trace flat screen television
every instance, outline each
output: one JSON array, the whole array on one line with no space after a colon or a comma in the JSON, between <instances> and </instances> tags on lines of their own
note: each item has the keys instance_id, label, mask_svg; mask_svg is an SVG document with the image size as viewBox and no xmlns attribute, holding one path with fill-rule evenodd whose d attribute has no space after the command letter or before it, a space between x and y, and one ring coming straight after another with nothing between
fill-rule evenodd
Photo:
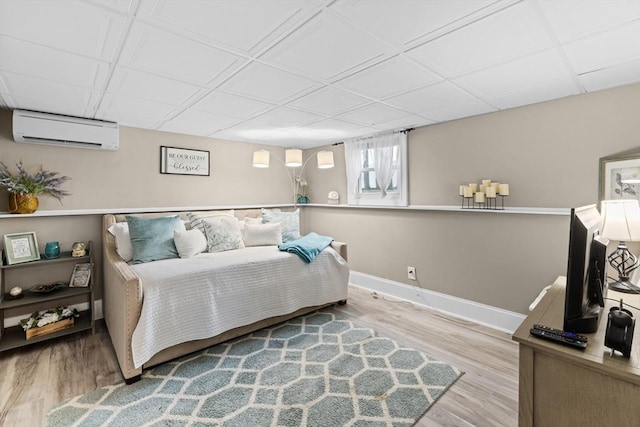
<instances>
[{"instance_id":1,"label":"flat screen television","mask_svg":"<svg viewBox=\"0 0 640 427\"><path fill-rule=\"evenodd\" d=\"M599 235L601 218L595 204L571 209L568 262L566 281L564 319L563 330L580 333L591 333L597 330L598 325L607 290L606 271L607 267L606 254L608 240Z\"/></svg>"}]
</instances>

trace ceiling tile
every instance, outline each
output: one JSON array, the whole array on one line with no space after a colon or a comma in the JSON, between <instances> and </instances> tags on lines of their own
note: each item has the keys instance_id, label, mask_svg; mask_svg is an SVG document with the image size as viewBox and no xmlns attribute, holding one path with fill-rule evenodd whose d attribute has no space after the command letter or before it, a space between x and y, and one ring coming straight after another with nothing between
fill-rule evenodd
<instances>
[{"instance_id":1,"label":"ceiling tile","mask_svg":"<svg viewBox=\"0 0 640 427\"><path fill-rule=\"evenodd\" d=\"M340 114L338 118L348 121L357 123L364 126L370 126L372 127L380 123L398 119L407 114L404 112L380 103L375 103L346 113Z\"/></svg>"},{"instance_id":2,"label":"ceiling tile","mask_svg":"<svg viewBox=\"0 0 640 427\"><path fill-rule=\"evenodd\" d=\"M198 102L192 108L213 114L220 114L224 116L239 118L243 118L252 117L275 107L271 104L256 100L234 95L224 93L216 91L208 95Z\"/></svg>"},{"instance_id":3,"label":"ceiling tile","mask_svg":"<svg viewBox=\"0 0 640 427\"><path fill-rule=\"evenodd\" d=\"M434 121L415 115L405 115L400 118L379 123L375 127L381 130L401 129L414 128L427 125L435 123Z\"/></svg>"},{"instance_id":4,"label":"ceiling tile","mask_svg":"<svg viewBox=\"0 0 640 427\"><path fill-rule=\"evenodd\" d=\"M12 37L78 54L109 61L113 59L119 40L123 32L125 21L123 16L92 5L84 2L68 1L0 1L0 34L8 34Z\"/></svg>"},{"instance_id":5,"label":"ceiling tile","mask_svg":"<svg viewBox=\"0 0 640 427\"><path fill-rule=\"evenodd\" d=\"M443 117L461 117L451 112L457 108L466 111L475 111L475 114L491 111L492 107L480 101L448 82L444 82L424 88L386 100L389 103L397 106L400 108L436 121L449 119L443 119Z\"/></svg>"},{"instance_id":6,"label":"ceiling tile","mask_svg":"<svg viewBox=\"0 0 640 427\"><path fill-rule=\"evenodd\" d=\"M336 85L379 99L405 92L412 89L432 84L442 80L442 78L409 60L403 56L397 56L375 65L342 80L336 83Z\"/></svg>"},{"instance_id":7,"label":"ceiling tile","mask_svg":"<svg viewBox=\"0 0 640 427\"><path fill-rule=\"evenodd\" d=\"M0 50L2 57L0 64L0 71L9 71L29 75L40 78L80 86L102 89L105 83L109 64L101 61L60 51L50 48L6 37L0 36Z\"/></svg>"},{"instance_id":8,"label":"ceiling tile","mask_svg":"<svg viewBox=\"0 0 640 427\"><path fill-rule=\"evenodd\" d=\"M592 0L567 0L563 1L538 1L556 36L560 42L565 42L597 31L601 31L615 25L628 22L631 20L640 18L640 0L615 0L614 7L612 1Z\"/></svg>"},{"instance_id":9,"label":"ceiling tile","mask_svg":"<svg viewBox=\"0 0 640 427\"><path fill-rule=\"evenodd\" d=\"M15 73L7 72L3 72L3 79L8 94L12 95L15 99L19 99L23 97L35 99L39 98L56 100L71 105L77 105L84 110L93 108L96 105L90 105L94 91L89 88L51 81Z\"/></svg>"},{"instance_id":10,"label":"ceiling tile","mask_svg":"<svg viewBox=\"0 0 640 427\"><path fill-rule=\"evenodd\" d=\"M452 32L407 52L408 55L446 77L454 77L458 76L532 53L552 46L552 42L535 12L531 10L533 6L529 3L520 3L487 17L473 24Z\"/></svg>"},{"instance_id":11,"label":"ceiling tile","mask_svg":"<svg viewBox=\"0 0 640 427\"><path fill-rule=\"evenodd\" d=\"M280 66L289 68L321 79L328 80L381 57L386 52L387 48L383 43L328 13L321 13L308 22L264 54L260 59Z\"/></svg>"},{"instance_id":12,"label":"ceiling tile","mask_svg":"<svg viewBox=\"0 0 640 427\"><path fill-rule=\"evenodd\" d=\"M568 82L566 78L557 78L559 79L547 80L531 84L505 92L491 95L485 98L487 101L501 109L511 108L550 100L578 94L579 92L574 83Z\"/></svg>"},{"instance_id":13,"label":"ceiling tile","mask_svg":"<svg viewBox=\"0 0 640 427\"><path fill-rule=\"evenodd\" d=\"M123 67L117 67L114 72L107 89L108 92L149 100L150 101L174 105L181 105L204 88L167 78Z\"/></svg>"},{"instance_id":14,"label":"ceiling tile","mask_svg":"<svg viewBox=\"0 0 640 427\"><path fill-rule=\"evenodd\" d=\"M159 130L180 133L184 133L202 136L208 136L220 130L231 126L237 123L238 119L227 117L220 115L213 115L209 113L193 110L188 110L183 112L176 117L168 121L161 126Z\"/></svg>"},{"instance_id":15,"label":"ceiling tile","mask_svg":"<svg viewBox=\"0 0 640 427\"><path fill-rule=\"evenodd\" d=\"M554 48L543 52L538 53L485 69L454 79L453 82L463 87L477 96L481 97L514 90L540 82L553 80L562 77L570 86L573 82L571 75L558 51Z\"/></svg>"},{"instance_id":16,"label":"ceiling tile","mask_svg":"<svg viewBox=\"0 0 640 427\"><path fill-rule=\"evenodd\" d=\"M427 1L405 0L394 0L391 4L384 1L362 1L340 0L330 6L331 10L345 17L356 25L397 46L401 47L436 30L462 18L489 5L492 0L433 0ZM395 23L403 23L396 26Z\"/></svg>"},{"instance_id":17,"label":"ceiling tile","mask_svg":"<svg viewBox=\"0 0 640 427\"><path fill-rule=\"evenodd\" d=\"M64 103L52 98L21 96L18 98L9 98L13 101L12 108L21 109L44 112L49 112L54 111L58 114L80 117L87 116L87 112L85 107L79 104L73 103Z\"/></svg>"},{"instance_id":18,"label":"ceiling tile","mask_svg":"<svg viewBox=\"0 0 640 427\"><path fill-rule=\"evenodd\" d=\"M172 105L158 103L142 99L108 93L105 96L96 114L96 118L110 121L114 121L127 126L141 127L138 123L144 123L144 128L152 129L175 109Z\"/></svg>"},{"instance_id":19,"label":"ceiling tile","mask_svg":"<svg viewBox=\"0 0 640 427\"><path fill-rule=\"evenodd\" d=\"M245 61L240 57L189 39L185 38L142 24L134 24L121 54L120 62L132 68L179 79L183 81L201 85L211 84L225 72L232 68L241 66Z\"/></svg>"},{"instance_id":20,"label":"ceiling tile","mask_svg":"<svg viewBox=\"0 0 640 427\"><path fill-rule=\"evenodd\" d=\"M334 115L345 110L349 110L361 105L372 102L370 100L333 87L326 86L321 89L290 102L288 106L326 115Z\"/></svg>"},{"instance_id":21,"label":"ceiling tile","mask_svg":"<svg viewBox=\"0 0 640 427\"><path fill-rule=\"evenodd\" d=\"M219 87L220 90L231 93L268 102L280 103L297 95L301 95L305 91L309 91L318 85L312 81L299 77L289 73L255 62L243 69Z\"/></svg>"},{"instance_id":22,"label":"ceiling tile","mask_svg":"<svg viewBox=\"0 0 640 427\"><path fill-rule=\"evenodd\" d=\"M194 34L230 49L236 49L248 54L256 51L270 41L274 40L304 17L318 2L311 2L303 0L284 0L267 2L263 0L249 0L224 2L205 0L182 2L162 0L142 3L139 14L157 25L174 28L187 34ZM237 17L242 17L241 23Z\"/></svg>"},{"instance_id":23,"label":"ceiling tile","mask_svg":"<svg viewBox=\"0 0 640 427\"><path fill-rule=\"evenodd\" d=\"M625 62L631 59L640 58L640 19L631 23L615 29L563 45L563 48L569 60L578 74L589 72L608 67L621 62Z\"/></svg>"},{"instance_id":24,"label":"ceiling tile","mask_svg":"<svg viewBox=\"0 0 640 427\"><path fill-rule=\"evenodd\" d=\"M635 60L619 64L592 72L583 74L578 76L579 80L589 92L632 83L637 82L640 78L640 59Z\"/></svg>"},{"instance_id":25,"label":"ceiling tile","mask_svg":"<svg viewBox=\"0 0 640 427\"><path fill-rule=\"evenodd\" d=\"M277 108L253 119L256 121L266 123L270 125L286 127L299 127L323 119L322 116L288 108Z\"/></svg>"}]
</instances>

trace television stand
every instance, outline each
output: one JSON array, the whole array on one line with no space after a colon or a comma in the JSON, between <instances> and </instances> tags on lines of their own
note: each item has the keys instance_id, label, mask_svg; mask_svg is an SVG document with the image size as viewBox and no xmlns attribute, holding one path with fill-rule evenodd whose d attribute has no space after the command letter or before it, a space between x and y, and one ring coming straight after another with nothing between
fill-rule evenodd
<instances>
[{"instance_id":1,"label":"television stand","mask_svg":"<svg viewBox=\"0 0 640 427\"><path fill-rule=\"evenodd\" d=\"M619 303L606 299L601 320L595 333L585 334L588 338L588 346L585 350L576 349L535 337L528 332L535 323L562 330L564 309L565 277L559 276L551 288L514 333L512 338L519 343L519 426L637 426L640 419L640 405L636 404L640 395L640 328L635 329L632 351L629 360L617 353L612 357L610 349L604 346L608 310ZM622 298L631 305L640 308L640 295L620 294L610 289L607 297L616 300ZM635 318L640 318L640 312L632 309Z\"/></svg>"}]
</instances>

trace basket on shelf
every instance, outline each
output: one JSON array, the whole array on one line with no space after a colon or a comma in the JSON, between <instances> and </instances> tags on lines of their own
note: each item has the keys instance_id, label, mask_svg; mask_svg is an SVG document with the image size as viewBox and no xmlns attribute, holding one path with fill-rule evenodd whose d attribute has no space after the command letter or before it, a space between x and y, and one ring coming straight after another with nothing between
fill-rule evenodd
<instances>
[{"instance_id":1,"label":"basket on shelf","mask_svg":"<svg viewBox=\"0 0 640 427\"><path fill-rule=\"evenodd\" d=\"M27 340L68 328L73 327L75 322L74 318L79 316L78 310L66 307L58 307L58 308L32 313L29 318L20 320L20 324L25 331Z\"/></svg>"}]
</instances>

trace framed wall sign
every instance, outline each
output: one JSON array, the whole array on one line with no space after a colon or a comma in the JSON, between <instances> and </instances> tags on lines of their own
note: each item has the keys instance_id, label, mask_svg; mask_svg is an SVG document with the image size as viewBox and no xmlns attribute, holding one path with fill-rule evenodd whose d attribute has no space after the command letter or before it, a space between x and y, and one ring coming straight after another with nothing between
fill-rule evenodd
<instances>
[{"instance_id":1,"label":"framed wall sign","mask_svg":"<svg viewBox=\"0 0 640 427\"><path fill-rule=\"evenodd\" d=\"M164 174L195 175L206 176L210 176L210 155L209 151L196 150L165 146L161 146L161 151L160 172Z\"/></svg>"},{"instance_id":2,"label":"framed wall sign","mask_svg":"<svg viewBox=\"0 0 640 427\"><path fill-rule=\"evenodd\" d=\"M640 200L640 153L627 155L607 157L600 159L600 177L599 200L633 199Z\"/></svg>"},{"instance_id":3,"label":"framed wall sign","mask_svg":"<svg viewBox=\"0 0 640 427\"><path fill-rule=\"evenodd\" d=\"M27 232L23 233L4 234L4 247L7 265L15 264L32 261L40 259L40 255L35 232Z\"/></svg>"}]
</instances>

